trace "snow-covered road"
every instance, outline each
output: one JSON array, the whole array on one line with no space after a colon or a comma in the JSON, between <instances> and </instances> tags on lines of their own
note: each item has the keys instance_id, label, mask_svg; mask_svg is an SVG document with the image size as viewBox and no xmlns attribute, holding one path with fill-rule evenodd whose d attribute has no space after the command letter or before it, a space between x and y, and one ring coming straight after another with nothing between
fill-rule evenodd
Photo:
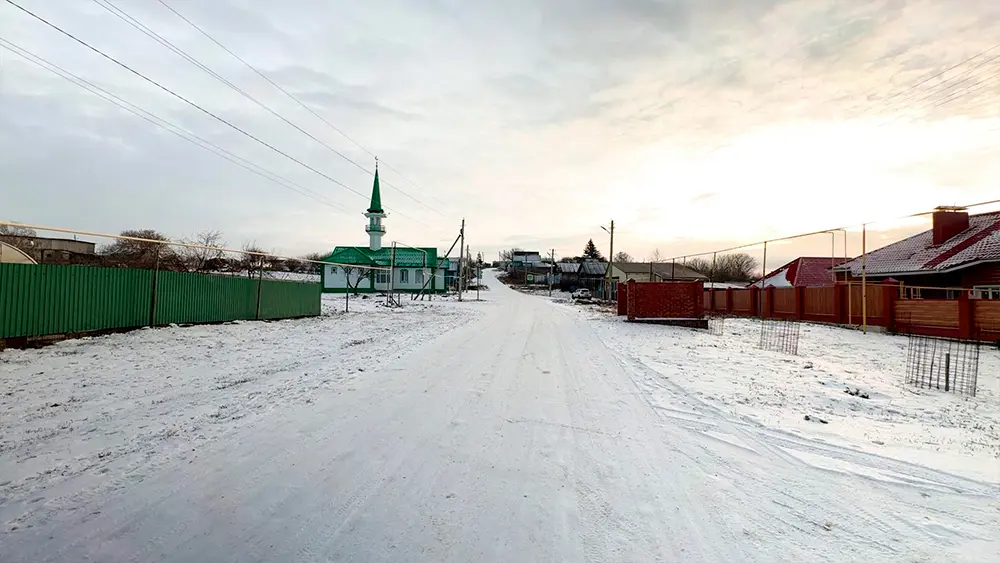
<instances>
[{"instance_id":1,"label":"snow-covered road","mask_svg":"<svg viewBox=\"0 0 1000 563\"><path fill-rule=\"evenodd\" d=\"M770 429L722 411L654 370L623 346L611 345L584 313L542 298L517 293L488 278L487 302L446 306L477 309L470 323L399 357L377 361L336 391L315 390L308 403L289 403L160 464L131 485L77 500L79 505L29 526L3 533L0 561L648 561L992 561L1000 551L1000 492L996 484ZM322 377L323 363L314 363L309 372Z\"/></svg>"}]
</instances>

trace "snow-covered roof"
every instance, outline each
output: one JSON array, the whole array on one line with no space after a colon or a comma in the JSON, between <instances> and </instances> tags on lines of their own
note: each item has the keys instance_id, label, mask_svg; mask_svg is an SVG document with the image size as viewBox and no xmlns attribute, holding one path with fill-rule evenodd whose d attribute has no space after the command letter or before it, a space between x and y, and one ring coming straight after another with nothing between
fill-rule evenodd
<instances>
[{"instance_id":1,"label":"snow-covered roof","mask_svg":"<svg viewBox=\"0 0 1000 563\"><path fill-rule=\"evenodd\" d=\"M556 265L561 273L578 273L580 268L580 264L576 262L557 262Z\"/></svg>"},{"instance_id":2,"label":"snow-covered roof","mask_svg":"<svg viewBox=\"0 0 1000 563\"><path fill-rule=\"evenodd\" d=\"M603 262L586 261L580 264L579 272L581 275L602 276L606 275L607 269L607 263Z\"/></svg>"},{"instance_id":3,"label":"snow-covered roof","mask_svg":"<svg viewBox=\"0 0 1000 563\"><path fill-rule=\"evenodd\" d=\"M844 258L820 257L799 257L771 272L761 280L754 283L751 287L830 287L834 285L835 281L832 267L844 262Z\"/></svg>"},{"instance_id":4,"label":"snow-covered roof","mask_svg":"<svg viewBox=\"0 0 1000 563\"><path fill-rule=\"evenodd\" d=\"M883 275L942 272L967 266L977 262L1000 260L1000 211L969 216L969 228L938 245L933 245L933 230L925 231L867 254L865 268L867 275ZM855 276L861 275L862 259L858 257L837 267L836 271L848 271Z\"/></svg>"},{"instance_id":5,"label":"snow-covered roof","mask_svg":"<svg viewBox=\"0 0 1000 563\"><path fill-rule=\"evenodd\" d=\"M681 279L706 280L707 277L679 263L659 262L652 263L646 262L627 262L619 263L615 262L614 267L626 274L648 274L651 270L655 276L661 279Z\"/></svg>"}]
</instances>

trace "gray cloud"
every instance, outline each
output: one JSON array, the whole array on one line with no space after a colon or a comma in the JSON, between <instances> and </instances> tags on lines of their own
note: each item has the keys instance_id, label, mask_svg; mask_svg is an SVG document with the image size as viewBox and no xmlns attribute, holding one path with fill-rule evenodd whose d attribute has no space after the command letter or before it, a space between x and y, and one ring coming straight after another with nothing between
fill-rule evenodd
<instances>
[{"instance_id":1,"label":"gray cloud","mask_svg":"<svg viewBox=\"0 0 1000 563\"><path fill-rule=\"evenodd\" d=\"M388 0L377 7L351 2L332 9L314 0L291 0L280 8L246 0L190 3L171 0L171 4L408 177L384 170L384 178L446 214L446 220L387 187L387 204L398 209L387 224L392 237L407 241L446 238L463 215L477 228L477 244L507 246L515 239L572 254L612 212L641 222L662 220L661 208L683 217L692 208L725 201L738 186L699 180L727 169L748 170L740 182L773 185L775 170L761 172L741 160L691 168L708 158L737 158L756 134L771 143L777 129L848 123L864 115L894 118L895 108L878 105L895 92L990 46L1000 31L1000 3L969 1L959 9L949 1L717 0L558 0L494 3ZM230 149L329 197L353 211L340 213L259 178L33 68L5 52L0 100L0 173L14 189L4 213L15 219L107 230L152 225L177 236L212 226L240 236L267 233L262 243L294 251L313 250L318 243L363 243L363 199L286 160L7 8L0 8L0 34ZM79 2L63 9L26 2L33 9L227 119L365 194L371 178L95 5ZM121 7L287 117L359 162L371 157L302 110L157 3L118 3ZM977 193L996 179L995 154L963 149L961 156L930 158L925 148L889 158L891 166L852 161L840 167L870 170L870 182L931 180L955 193ZM935 123L958 116L996 117L994 89L985 88L882 129L909 126L920 137ZM641 194L642 185L688 190L685 204L659 199L660 188ZM635 234L628 251L641 256L660 236ZM747 209L746 231L759 227L768 209ZM799 180L770 188L777 194L803 182ZM836 136L828 146L850 146L851 140ZM856 143L878 130L857 129ZM792 141L773 150L795 151Z\"/></svg>"}]
</instances>

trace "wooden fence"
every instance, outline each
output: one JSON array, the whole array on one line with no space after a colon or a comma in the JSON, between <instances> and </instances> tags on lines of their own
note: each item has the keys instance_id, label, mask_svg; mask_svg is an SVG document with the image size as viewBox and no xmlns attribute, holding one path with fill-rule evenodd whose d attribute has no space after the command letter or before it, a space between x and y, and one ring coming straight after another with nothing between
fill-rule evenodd
<instances>
[{"instance_id":1,"label":"wooden fence","mask_svg":"<svg viewBox=\"0 0 1000 563\"><path fill-rule=\"evenodd\" d=\"M972 299L965 292L956 299L900 299L898 286L894 284L870 284L864 290L867 307L862 305L862 288L856 284L839 284L834 287L818 288L786 288L705 290L702 301L706 313L773 318L781 318L823 323L861 325L864 316L868 325L883 327L889 331L955 338L991 341L1000 340L1000 301Z\"/></svg>"}]
</instances>

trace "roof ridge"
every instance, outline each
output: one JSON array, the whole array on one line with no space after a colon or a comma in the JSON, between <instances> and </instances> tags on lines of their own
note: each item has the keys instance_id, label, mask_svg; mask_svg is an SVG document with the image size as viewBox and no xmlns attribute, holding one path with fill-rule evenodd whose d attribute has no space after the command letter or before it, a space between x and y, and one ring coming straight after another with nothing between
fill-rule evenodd
<instances>
[{"instance_id":1,"label":"roof ridge","mask_svg":"<svg viewBox=\"0 0 1000 563\"><path fill-rule=\"evenodd\" d=\"M933 268L989 236L1000 229L1000 217L991 224L985 226L978 232L957 243L951 248L943 252L923 265L924 268Z\"/></svg>"}]
</instances>

